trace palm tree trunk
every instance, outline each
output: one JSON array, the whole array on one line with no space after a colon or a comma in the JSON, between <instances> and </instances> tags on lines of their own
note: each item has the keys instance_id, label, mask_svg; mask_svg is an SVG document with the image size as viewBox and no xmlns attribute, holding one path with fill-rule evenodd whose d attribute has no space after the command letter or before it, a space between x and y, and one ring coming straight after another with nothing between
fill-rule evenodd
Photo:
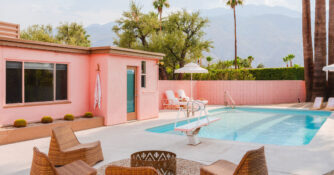
<instances>
[{"instance_id":1,"label":"palm tree trunk","mask_svg":"<svg viewBox=\"0 0 334 175\"><path fill-rule=\"evenodd\" d=\"M234 17L234 28L235 42L235 69L237 69L237 36L236 21L236 11L235 7L233 7Z\"/></svg>"},{"instance_id":2,"label":"palm tree trunk","mask_svg":"<svg viewBox=\"0 0 334 175\"><path fill-rule=\"evenodd\" d=\"M332 0L330 0L329 3L329 27L328 32L329 30L328 39L328 64L334 64L334 1ZM328 77L328 94L330 97L334 96L334 74L333 72L329 72Z\"/></svg>"},{"instance_id":3,"label":"palm tree trunk","mask_svg":"<svg viewBox=\"0 0 334 175\"><path fill-rule=\"evenodd\" d=\"M159 14L160 28L160 33L162 30L162 9L159 9Z\"/></svg>"},{"instance_id":4,"label":"palm tree trunk","mask_svg":"<svg viewBox=\"0 0 334 175\"><path fill-rule=\"evenodd\" d=\"M167 75L165 67L163 65L159 65L159 71L160 79L163 80L167 80Z\"/></svg>"},{"instance_id":5,"label":"palm tree trunk","mask_svg":"<svg viewBox=\"0 0 334 175\"><path fill-rule=\"evenodd\" d=\"M326 64L326 0L316 0L315 15L315 35L314 33L315 41L314 48L315 52L315 56L314 75L312 91L312 99L313 99L318 96L320 96L324 97L326 94L326 73L322 70L323 68Z\"/></svg>"},{"instance_id":6,"label":"palm tree trunk","mask_svg":"<svg viewBox=\"0 0 334 175\"><path fill-rule=\"evenodd\" d=\"M306 90L306 101L310 101L312 96L313 73L313 49L312 38L311 19L310 0L303 0L302 3L302 11L303 39L303 43L304 63L304 75Z\"/></svg>"}]
</instances>

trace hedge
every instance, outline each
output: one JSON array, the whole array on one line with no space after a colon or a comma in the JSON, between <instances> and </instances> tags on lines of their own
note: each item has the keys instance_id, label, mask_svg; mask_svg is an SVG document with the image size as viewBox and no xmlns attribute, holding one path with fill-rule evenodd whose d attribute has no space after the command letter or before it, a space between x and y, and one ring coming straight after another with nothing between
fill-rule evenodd
<instances>
[{"instance_id":1,"label":"hedge","mask_svg":"<svg viewBox=\"0 0 334 175\"><path fill-rule=\"evenodd\" d=\"M193 80L304 80L304 69L305 68L302 67L298 68L270 68L248 69L236 69L238 70L233 69L213 70L209 70L209 74L193 74ZM183 79L184 80L190 80L190 74L184 74Z\"/></svg>"},{"instance_id":2,"label":"hedge","mask_svg":"<svg viewBox=\"0 0 334 175\"><path fill-rule=\"evenodd\" d=\"M255 80L304 80L304 68L302 67L298 67L300 68L268 68L254 69L250 69L250 73L257 79Z\"/></svg>"}]
</instances>

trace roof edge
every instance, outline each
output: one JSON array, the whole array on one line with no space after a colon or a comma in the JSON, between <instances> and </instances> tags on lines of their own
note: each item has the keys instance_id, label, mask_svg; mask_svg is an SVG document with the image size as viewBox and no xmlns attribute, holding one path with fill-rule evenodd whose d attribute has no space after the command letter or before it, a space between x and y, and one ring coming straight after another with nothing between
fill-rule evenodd
<instances>
[{"instance_id":1,"label":"roof edge","mask_svg":"<svg viewBox=\"0 0 334 175\"><path fill-rule=\"evenodd\" d=\"M92 54L99 53L119 54L121 55L132 56L147 57L152 58L161 59L166 55L162 53L161 53L145 51L132 49L118 47L110 46L105 46L101 47L91 47L90 49Z\"/></svg>"},{"instance_id":2,"label":"roof edge","mask_svg":"<svg viewBox=\"0 0 334 175\"><path fill-rule=\"evenodd\" d=\"M19 39L3 37L0 37L0 46L18 47L21 48L35 49L42 50L60 52L70 53L89 54L96 54L101 53L116 54L130 56L134 56L145 57L150 58L161 59L166 55L162 53L151 52L139 50L124 48L111 46L93 47L85 47L68 45L44 42Z\"/></svg>"}]
</instances>

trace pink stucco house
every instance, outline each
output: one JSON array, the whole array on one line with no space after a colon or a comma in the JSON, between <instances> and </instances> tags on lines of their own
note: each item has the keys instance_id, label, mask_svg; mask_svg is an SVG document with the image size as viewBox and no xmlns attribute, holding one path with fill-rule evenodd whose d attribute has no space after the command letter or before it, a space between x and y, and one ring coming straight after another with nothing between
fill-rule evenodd
<instances>
[{"instance_id":1,"label":"pink stucco house","mask_svg":"<svg viewBox=\"0 0 334 175\"><path fill-rule=\"evenodd\" d=\"M122 123L135 119L140 120L148 119L158 117L159 107L158 76L158 61L163 58L164 54L141 51L108 46L104 47L90 47L90 48L56 44L41 42L23 40L13 37L0 36L0 125L12 124L14 120L21 118L25 119L29 122L39 121L42 116L49 115L56 119L61 118L68 113L72 114L79 117L88 111L92 111L95 115L104 117L105 125L110 125ZM101 103L101 108L94 108L94 92L97 73L100 73L102 94Z\"/></svg>"}]
</instances>

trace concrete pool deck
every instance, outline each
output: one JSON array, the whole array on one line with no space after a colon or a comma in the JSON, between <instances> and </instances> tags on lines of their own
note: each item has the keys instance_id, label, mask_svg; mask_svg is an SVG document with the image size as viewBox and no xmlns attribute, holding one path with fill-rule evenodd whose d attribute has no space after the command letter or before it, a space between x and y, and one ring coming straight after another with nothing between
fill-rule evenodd
<instances>
[{"instance_id":1,"label":"concrete pool deck","mask_svg":"<svg viewBox=\"0 0 334 175\"><path fill-rule=\"evenodd\" d=\"M238 163L246 151L263 146L263 144L248 143L201 138L202 143L196 146L187 145L187 141L185 136L183 136L146 132L145 129L168 123L173 122L175 118L176 112L164 111L160 111L159 118L150 120L133 122L119 125L103 127L76 132L78 139L84 143L99 140L101 141L105 160L93 167L97 168L114 161L129 158L130 154L138 151L152 149L165 150L174 152L180 158L197 161L205 164L209 164L219 159L223 159ZM278 175L290 174L313 175L324 174L334 169L334 117L329 117L313 139L310 144L303 146L289 146L265 145L266 156L269 174ZM29 174L32 158L32 150L34 146L38 147L44 153L48 152L50 138L38 139L0 146L0 175L13 174L18 175L25 174ZM274 105L270 107L292 107L292 105ZM209 106L210 110L220 106Z\"/></svg>"}]
</instances>

